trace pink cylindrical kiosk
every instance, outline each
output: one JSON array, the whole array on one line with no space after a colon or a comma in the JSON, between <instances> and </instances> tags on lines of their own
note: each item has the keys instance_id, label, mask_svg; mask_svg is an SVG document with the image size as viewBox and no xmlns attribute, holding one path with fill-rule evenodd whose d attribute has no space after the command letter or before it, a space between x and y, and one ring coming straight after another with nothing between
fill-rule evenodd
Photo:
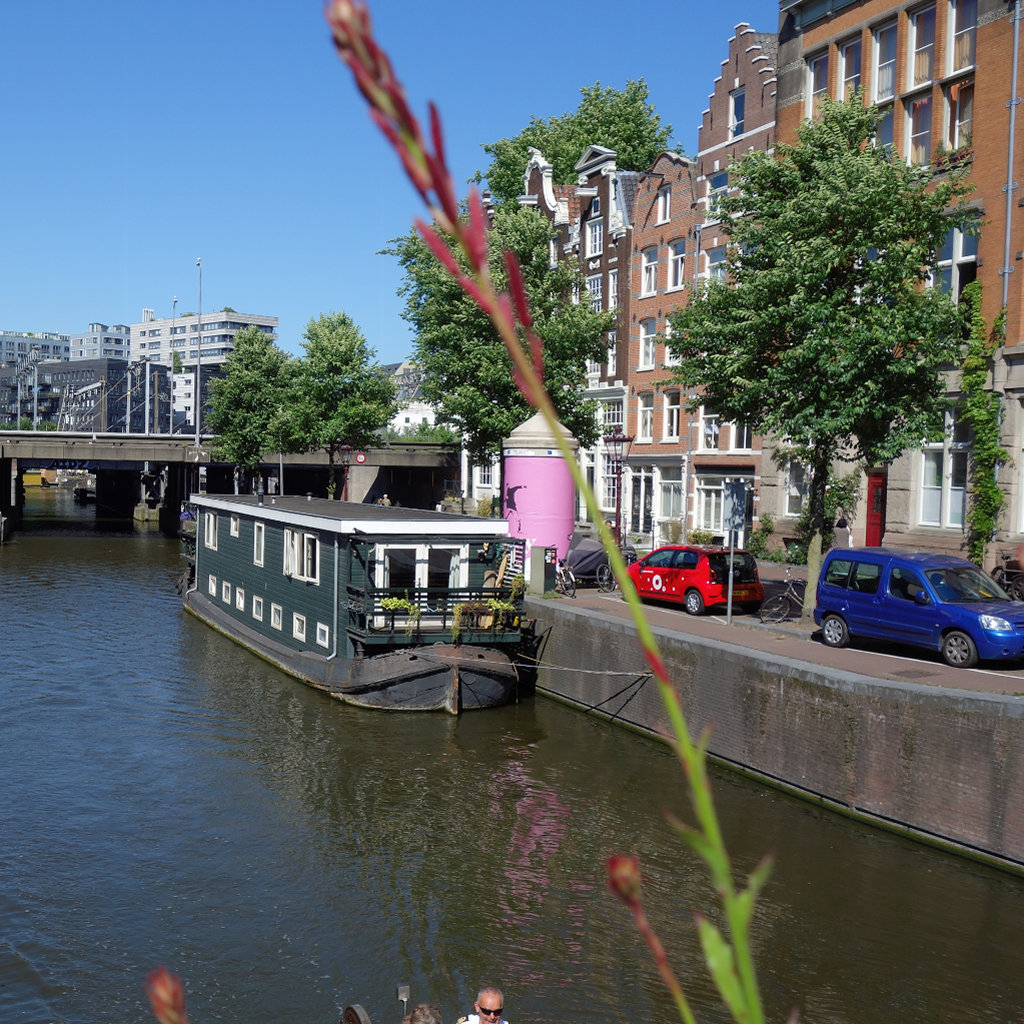
<instances>
[{"instance_id":1,"label":"pink cylindrical kiosk","mask_svg":"<svg viewBox=\"0 0 1024 1024\"><path fill-rule=\"evenodd\" d=\"M566 557L575 522L575 487L569 470L563 461L555 440L540 412L512 431L503 443L504 489L502 497L502 515L509 522L511 535L527 540L526 557L529 566L531 548L536 546L556 548L559 559ZM578 443L564 426L558 425L574 454L578 449Z\"/></svg>"}]
</instances>

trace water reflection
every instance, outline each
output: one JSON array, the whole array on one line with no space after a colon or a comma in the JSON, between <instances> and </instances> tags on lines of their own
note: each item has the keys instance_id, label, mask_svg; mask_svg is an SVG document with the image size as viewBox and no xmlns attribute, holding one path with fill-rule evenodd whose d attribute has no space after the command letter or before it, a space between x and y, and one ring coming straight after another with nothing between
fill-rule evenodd
<instances>
[{"instance_id":1,"label":"water reflection","mask_svg":"<svg viewBox=\"0 0 1024 1024\"><path fill-rule=\"evenodd\" d=\"M678 768L663 747L542 700L464 717L395 715L346 707L291 681L183 613L172 586L179 571L176 546L158 538L23 537L0 552L5 670L0 685L0 781L5 795L4 840L0 844L1 1020L134 1021L146 1019L140 981L152 965L166 962L187 977L194 1020L328 1021L348 1002L363 1002L378 1024L397 1021L396 982L410 983L414 1000L435 1000L450 1020L470 1008L475 987L486 978L503 986L512 1024L568 1020L672 1022L673 1010L623 909L605 891L602 862L611 851L637 851L644 861L652 916L706 1021L724 1020L701 970L690 915L715 912L710 884L661 819L665 806L685 815ZM746 872L769 850L777 865L754 925L759 964L772 1020L801 1004L805 1022L1015 1021L1024 1002L1017 938L1024 888L1017 880L879 833L723 774L714 781L736 867Z\"/></svg>"}]
</instances>

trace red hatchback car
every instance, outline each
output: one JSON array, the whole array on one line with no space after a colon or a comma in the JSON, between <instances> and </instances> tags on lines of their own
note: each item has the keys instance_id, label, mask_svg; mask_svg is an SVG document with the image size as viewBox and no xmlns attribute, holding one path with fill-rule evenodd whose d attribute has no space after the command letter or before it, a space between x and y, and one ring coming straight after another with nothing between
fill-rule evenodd
<instances>
[{"instance_id":1,"label":"red hatchback car","mask_svg":"<svg viewBox=\"0 0 1024 1024\"><path fill-rule=\"evenodd\" d=\"M730 553L728 548L681 545L660 547L627 568L640 597L682 603L688 614L699 615L709 606L725 604L728 599ZM764 593L758 574L755 560L747 551L735 550L732 554L732 604L748 611L756 611L763 601Z\"/></svg>"}]
</instances>

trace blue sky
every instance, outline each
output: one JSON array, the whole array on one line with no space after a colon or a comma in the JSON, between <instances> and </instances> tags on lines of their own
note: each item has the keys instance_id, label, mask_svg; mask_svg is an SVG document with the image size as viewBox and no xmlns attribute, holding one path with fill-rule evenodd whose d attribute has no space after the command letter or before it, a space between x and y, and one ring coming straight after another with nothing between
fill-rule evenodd
<instances>
[{"instance_id":1,"label":"blue sky","mask_svg":"<svg viewBox=\"0 0 1024 1024\"><path fill-rule=\"evenodd\" d=\"M356 320L382 363L408 356L413 342L396 291L402 280L394 259L377 253L422 211L331 46L320 0L88 0L9 1L0 15L4 51L0 75L0 330L82 332L90 322L131 323L149 306L160 316L195 311L198 304L197 256L203 259L203 310L234 309L278 316L281 347L298 353L305 324L319 314L343 309ZM673 141L695 153L697 129L736 23L771 32L777 27L778 0L720 0L711 4L678 3L651 7L605 0L570 0L531 8L483 0L383 0L370 4L378 38L389 52L416 113L425 119L427 100L438 103L445 123L449 163L458 184L488 164L482 144L518 133L533 115L544 118L575 110L583 86L619 87L643 77L662 120L673 125Z\"/></svg>"}]
</instances>

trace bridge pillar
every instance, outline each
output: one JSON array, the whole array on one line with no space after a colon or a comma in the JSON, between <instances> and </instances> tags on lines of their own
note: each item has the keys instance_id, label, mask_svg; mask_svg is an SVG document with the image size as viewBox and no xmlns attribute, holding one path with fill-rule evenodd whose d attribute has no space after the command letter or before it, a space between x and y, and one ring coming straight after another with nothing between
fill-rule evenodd
<instances>
[{"instance_id":1,"label":"bridge pillar","mask_svg":"<svg viewBox=\"0 0 1024 1024\"><path fill-rule=\"evenodd\" d=\"M161 530L164 513L167 467L152 467L148 466L141 474L139 479L140 491L134 510L133 517L136 530Z\"/></svg>"}]
</instances>

